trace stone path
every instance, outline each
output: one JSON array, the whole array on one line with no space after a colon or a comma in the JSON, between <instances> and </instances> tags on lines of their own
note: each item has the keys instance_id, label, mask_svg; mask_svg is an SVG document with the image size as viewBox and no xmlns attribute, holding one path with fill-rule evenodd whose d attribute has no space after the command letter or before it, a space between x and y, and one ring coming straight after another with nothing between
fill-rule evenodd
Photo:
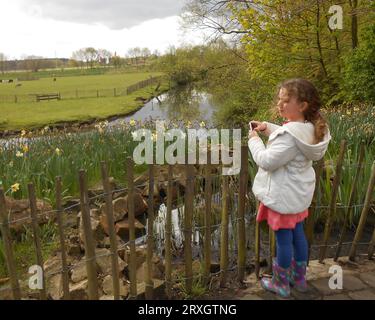
<instances>
[{"instance_id":1,"label":"stone path","mask_svg":"<svg viewBox=\"0 0 375 320\"><path fill-rule=\"evenodd\" d=\"M331 259L326 259L323 265L316 260L310 261L307 272L308 288L308 293L300 293L292 289L290 298L286 299L281 298L270 292L265 291L252 273L246 280L247 288L238 290L234 299L247 300L375 300L375 260L369 260L365 257L361 257L354 263L350 261L346 256L335 262ZM331 266L341 266L343 275L342 280L343 289L330 289L329 284L329 280L333 275L338 275L337 271L329 271Z\"/></svg>"}]
</instances>

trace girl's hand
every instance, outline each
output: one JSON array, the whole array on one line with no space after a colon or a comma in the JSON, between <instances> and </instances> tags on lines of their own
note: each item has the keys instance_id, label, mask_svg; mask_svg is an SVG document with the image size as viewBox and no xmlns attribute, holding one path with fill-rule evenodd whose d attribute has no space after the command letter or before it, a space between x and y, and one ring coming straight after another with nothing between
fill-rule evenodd
<instances>
[{"instance_id":1,"label":"girl's hand","mask_svg":"<svg viewBox=\"0 0 375 320\"><path fill-rule=\"evenodd\" d=\"M249 137L249 139L254 137L258 137L258 133L254 130L256 129L252 130L249 130L248 139Z\"/></svg>"},{"instance_id":2,"label":"girl's hand","mask_svg":"<svg viewBox=\"0 0 375 320\"><path fill-rule=\"evenodd\" d=\"M249 125L253 124L253 128L255 126L254 130L258 132L264 132L267 128L267 124L262 122L256 121L251 121Z\"/></svg>"}]
</instances>

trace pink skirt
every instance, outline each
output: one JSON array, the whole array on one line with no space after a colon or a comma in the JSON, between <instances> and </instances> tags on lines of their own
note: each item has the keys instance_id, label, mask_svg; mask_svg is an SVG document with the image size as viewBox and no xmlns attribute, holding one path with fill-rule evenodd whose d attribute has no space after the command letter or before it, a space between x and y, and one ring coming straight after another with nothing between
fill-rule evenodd
<instances>
[{"instance_id":1,"label":"pink skirt","mask_svg":"<svg viewBox=\"0 0 375 320\"><path fill-rule=\"evenodd\" d=\"M276 231L280 229L295 229L296 224L304 220L309 214L307 209L302 212L294 214L282 214L271 209L267 207L261 202L260 203L259 208L257 216L256 221L260 222L266 219L268 224L272 230Z\"/></svg>"}]
</instances>

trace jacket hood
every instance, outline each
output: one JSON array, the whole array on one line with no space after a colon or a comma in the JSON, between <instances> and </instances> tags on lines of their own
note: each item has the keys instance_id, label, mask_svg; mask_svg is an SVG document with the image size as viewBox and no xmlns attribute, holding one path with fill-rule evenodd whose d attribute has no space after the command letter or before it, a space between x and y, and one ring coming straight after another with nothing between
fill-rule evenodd
<instances>
[{"instance_id":1,"label":"jacket hood","mask_svg":"<svg viewBox=\"0 0 375 320\"><path fill-rule=\"evenodd\" d=\"M327 131L322 141L316 144L313 144L314 138L314 125L310 122L303 123L299 122L288 122L273 133L275 133L274 137L270 136L270 140L282 133L287 132L295 138L297 146L300 150L309 160L316 161L320 160L324 155L328 147L331 137L329 129Z\"/></svg>"}]
</instances>

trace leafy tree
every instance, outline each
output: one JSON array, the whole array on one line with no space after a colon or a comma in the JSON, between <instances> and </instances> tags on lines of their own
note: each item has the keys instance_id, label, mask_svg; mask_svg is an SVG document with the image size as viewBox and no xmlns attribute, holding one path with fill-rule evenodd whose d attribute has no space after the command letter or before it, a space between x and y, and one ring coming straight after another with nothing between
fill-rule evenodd
<instances>
[{"instance_id":1,"label":"leafy tree","mask_svg":"<svg viewBox=\"0 0 375 320\"><path fill-rule=\"evenodd\" d=\"M344 75L342 85L345 98L350 101L365 101L375 103L375 23L366 29L362 41L358 47L346 57L345 62Z\"/></svg>"}]
</instances>

